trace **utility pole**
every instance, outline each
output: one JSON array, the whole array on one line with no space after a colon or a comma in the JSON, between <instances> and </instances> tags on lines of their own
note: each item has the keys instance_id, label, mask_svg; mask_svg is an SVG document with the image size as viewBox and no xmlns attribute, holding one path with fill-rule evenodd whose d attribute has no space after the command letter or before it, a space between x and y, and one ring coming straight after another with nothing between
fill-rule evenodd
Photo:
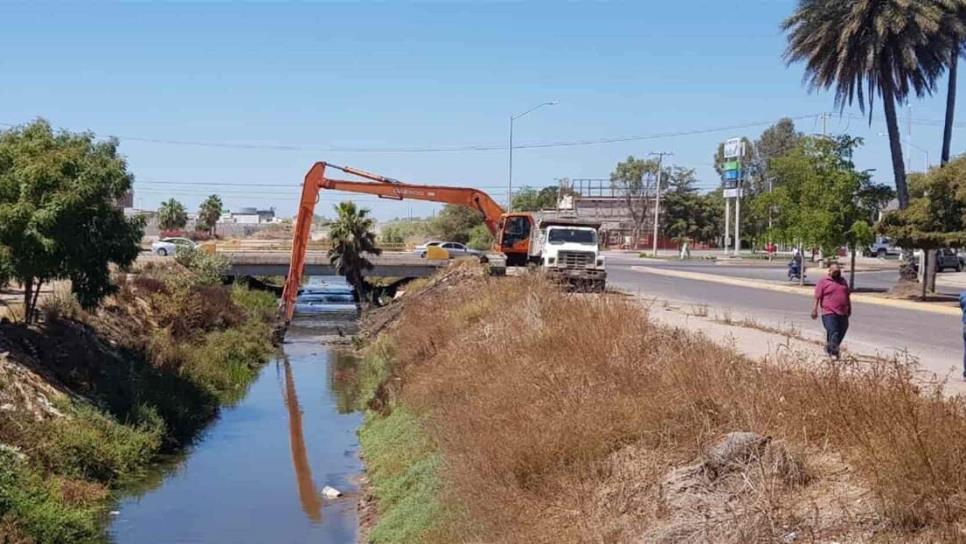
<instances>
[{"instance_id":1,"label":"utility pole","mask_svg":"<svg viewBox=\"0 0 966 544\"><path fill-rule=\"evenodd\" d=\"M666 152L654 152L649 155L658 157L658 164L656 182L656 194L654 214L653 243L653 253L652 257L656 258L658 250L659 219L660 207L660 196L663 161L663 156L672 156L674 153Z\"/></svg>"}]
</instances>

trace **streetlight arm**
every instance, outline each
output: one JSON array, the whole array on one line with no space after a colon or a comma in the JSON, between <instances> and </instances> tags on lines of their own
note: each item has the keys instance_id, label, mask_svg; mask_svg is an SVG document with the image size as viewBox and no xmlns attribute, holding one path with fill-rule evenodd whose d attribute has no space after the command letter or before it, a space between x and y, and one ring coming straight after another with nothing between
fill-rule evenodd
<instances>
[{"instance_id":1,"label":"streetlight arm","mask_svg":"<svg viewBox=\"0 0 966 544\"><path fill-rule=\"evenodd\" d=\"M551 101L549 102L545 102L537 105L517 115L511 117L511 121L519 118L524 116L533 111L545 106L550 106L558 104L556 101Z\"/></svg>"}]
</instances>

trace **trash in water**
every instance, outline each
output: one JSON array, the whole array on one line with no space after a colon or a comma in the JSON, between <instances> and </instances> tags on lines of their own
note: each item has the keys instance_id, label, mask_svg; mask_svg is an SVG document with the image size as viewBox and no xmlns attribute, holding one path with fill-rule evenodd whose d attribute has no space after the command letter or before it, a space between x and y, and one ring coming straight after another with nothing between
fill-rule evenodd
<instances>
[{"instance_id":1,"label":"trash in water","mask_svg":"<svg viewBox=\"0 0 966 544\"><path fill-rule=\"evenodd\" d=\"M321 492L324 497L329 498L337 498L342 496L342 493L338 490L330 486L324 486Z\"/></svg>"}]
</instances>

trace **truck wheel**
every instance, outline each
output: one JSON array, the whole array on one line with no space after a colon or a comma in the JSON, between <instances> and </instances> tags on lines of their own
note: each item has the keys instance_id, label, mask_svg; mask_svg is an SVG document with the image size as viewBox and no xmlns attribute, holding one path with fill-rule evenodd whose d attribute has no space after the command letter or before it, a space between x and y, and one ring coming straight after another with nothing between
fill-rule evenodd
<instances>
[{"instance_id":1,"label":"truck wheel","mask_svg":"<svg viewBox=\"0 0 966 544\"><path fill-rule=\"evenodd\" d=\"M592 287L592 291L598 293L604 293L606 289L606 280L598 280L593 282Z\"/></svg>"},{"instance_id":2,"label":"truck wheel","mask_svg":"<svg viewBox=\"0 0 966 544\"><path fill-rule=\"evenodd\" d=\"M876 253L876 257L884 259L887 255L887 250L884 248L879 248Z\"/></svg>"},{"instance_id":3,"label":"truck wheel","mask_svg":"<svg viewBox=\"0 0 966 544\"><path fill-rule=\"evenodd\" d=\"M159 250L158 248L157 254L162 257L167 256L167 252L164 248L160 248Z\"/></svg>"}]
</instances>

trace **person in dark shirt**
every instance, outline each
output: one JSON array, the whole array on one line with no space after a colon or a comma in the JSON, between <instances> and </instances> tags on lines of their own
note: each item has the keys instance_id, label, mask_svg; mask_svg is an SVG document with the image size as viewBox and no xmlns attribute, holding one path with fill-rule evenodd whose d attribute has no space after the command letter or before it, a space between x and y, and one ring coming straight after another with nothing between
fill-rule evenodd
<instances>
[{"instance_id":1,"label":"person in dark shirt","mask_svg":"<svg viewBox=\"0 0 966 544\"><path fill-rule=\"evenodd\" d=\"M811 315L812 319L817 319L821 310L822 322L827 334L825 350L829 356L838 359L840 355L840 346L848 329L851 312L850 290L846 281L842 276L840 266L834 262L829 265L827 277L820 280L815 288L813 309Z\"/></svg>"}]
</instances>

